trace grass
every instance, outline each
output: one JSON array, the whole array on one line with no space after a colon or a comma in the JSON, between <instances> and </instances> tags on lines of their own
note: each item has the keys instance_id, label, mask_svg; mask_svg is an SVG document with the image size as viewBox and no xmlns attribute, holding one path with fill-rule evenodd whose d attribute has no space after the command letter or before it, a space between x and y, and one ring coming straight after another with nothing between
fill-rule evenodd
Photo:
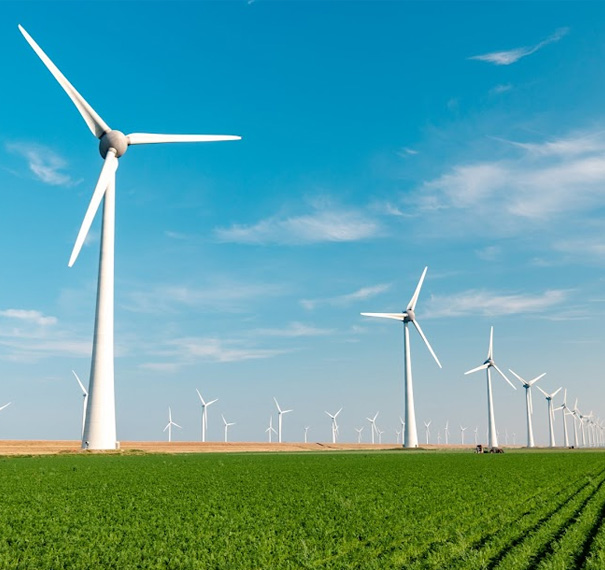
<instances>
[{"instance_id":1,"label":"grass","mask_svg":"<svg viewBox=\"0 0 605 570\"><path fill-rule=\"evenodd\" d=\"M343 453L148 455L65 455L0 459L0 568L60 569L64 568L243 569L359 568L364 569L414 568L602 568L605 555L605 453L576 452L516 453L500 455L476 455L469 453Z\"/></svg>"}]
</instances>

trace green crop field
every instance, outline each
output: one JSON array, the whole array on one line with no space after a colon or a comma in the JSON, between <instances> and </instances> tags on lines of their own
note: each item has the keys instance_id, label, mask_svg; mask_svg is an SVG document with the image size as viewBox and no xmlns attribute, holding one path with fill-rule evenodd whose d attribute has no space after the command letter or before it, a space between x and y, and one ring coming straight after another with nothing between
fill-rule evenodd
<instances>
[{"instance_id":1,"label":"green crop field","mask_svg":"<svg viewBox=\"0 0 605 570\"><path fill-rule=\"evenodd\" d=\"M509 453L502 455L476 455L469 453L425 453L419 452L351 453L150 455L76 455L0 458L0 568L36 569L89 568L111 569L150 568L249 569L354 568L373 569L406 568L464 569L469 568L605 568L605 452L573 452L551 453Z\"/></svg>"}]
</instances>

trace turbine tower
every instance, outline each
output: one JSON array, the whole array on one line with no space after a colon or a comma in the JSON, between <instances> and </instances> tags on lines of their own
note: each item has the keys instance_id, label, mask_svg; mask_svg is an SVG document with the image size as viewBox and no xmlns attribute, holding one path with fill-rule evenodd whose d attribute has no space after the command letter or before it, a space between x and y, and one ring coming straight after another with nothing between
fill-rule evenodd
<instances>
[{"instance_id":1,"label":"turbine tower","mask_svg":"<svg viewBox=\"0 0 605 570\"><path fill-rule=\"evenodd\" d=\"M88 393L85 388L75 371L71 370L76 379L83 393L83 402L82 421L82 425L81 438L84 434L85 420L86 412L88 397Z\"/></svg>"},{"instance_id":2,"label":"turbine tower","mask_svg":"<svg viewBox=\"0 0 605 570\"><path fill-rule=\"evenodd\" d=\"M308 442L308 431L310 428L310 426L305 426L304 429L304 443L307 444Z\"/></svg>"},{"instance_id":3,"label":"turbine tower","mask_svg":"<svg viewBox=\"0 0 605 570\"><path fill-rule=\"evenodd\" d=\"M420 292L428 267L425 267L412 298L408 304L406 310L401 313L360 313L364 316L392 319L403 322L404 340L404 391L405 395L404 408L405 425L404 436L404 447L409 448L414 447L418 447L418 439L415 412L412 377L409 331L408 327L409 323L412 323L421 337L433 357L440 368L442 367L436 355L423 332L416 318L415 311Z\"/></svg>"},{"instance_id":4,"label":"turbine tower","mask_svg":"<svg viewBox=\"0 0 605 570\"><path fill-rule=\"evenodd\" d=\"M549 424L549 447L555 447L554 422L554 411L553 407L552 398L563 388L561 387L551 394L546 393L540 386L536 386L544 395L547 401Z\"/></svg>"},{"instance_id":5,"label":"turbine tower","mask_svg":"<svg viewBox=\"0 0 605 570\"><path fill-rule=\"evenodd\" d=\"M534 439L532 422L533 406L531 390L531 386L547 374L544 373L529 381L527 381L511 369L508 369L522 384L526 392L526 404L527 426L527 447L532 448L535 446Z\"/></svg>"},{"instance_id":6,"label":"turbine tower","mask_svg":"<svg viewBox=\"0 0 605 570\"><path fill-rule=\"evenodd\" d=\"M166 143L236 140L241 137L224 135L174 135L139 133L125 135L117 130L112 130L72 85L20 24L19 29L26 40L75 105L94 136L100 140L99 150L104 161L102 169L75 243L68 265L73 266L83 245L100 204L104 201L103 210L96 308L88 399L82 447L90 449L107 450L116 449L116 431L114 377L114 255L115 215L115 176L118 166L118 160L127 150L130 145Z\"/></svg>"},{"instance_id":7,"label":"turbine tower","mask_svg":"<svg viewBox=\"0 0 605 570\"><path fill-rule=\"evenodd\" d=\"M498 447L498 441L494 415L492 387L490 371L492 367L510 384L512 388L516 390L516 388L497 366L493 359L493 325L490 331L490 339L487 357L486 361L480 366L465 372L465 375L470 374L485 369L487 373L487 385L488 407L488 446L491 448Z\"/></svg>"},{"instance_id":8,"label":"turbine tower","mask_svg":"<svg viewBox=\"0 0 605 570\"><path fill-rule=\"evenodd\" d=\"M207 424L208 423L207 414L207 408L212 404L218 401L218 398L210 401L206 402L197 388L195 388L201 402L202 409L201 430L201 441L204 442L206 441Z\"/></svg>"},{"instance_id":9,"label":"turbine tower","mask_svg":"<svg viewBox=\"0 0 605 570\"><path fill-rule=\"evenodd\" d=\"M168 430L168 441L171 442L171 438L172 426L178 427L178 428L182 429L182 427L173 421L171 415L171 409L169 406L169 421L163 431L164 431Z\"/></svg>"},{"instance_id":10,"label":"turbine tower","mask_svg":"<svg viewBox=\"0 0 605 570\"><path fill-rule=\"evenodd\" d=\"M282 415L293 411L292 409L284 410L281 409L275 397L273 398L277 407L278 413L278 442L281 443L282 441Z\"/></svg>"}]
</instances>

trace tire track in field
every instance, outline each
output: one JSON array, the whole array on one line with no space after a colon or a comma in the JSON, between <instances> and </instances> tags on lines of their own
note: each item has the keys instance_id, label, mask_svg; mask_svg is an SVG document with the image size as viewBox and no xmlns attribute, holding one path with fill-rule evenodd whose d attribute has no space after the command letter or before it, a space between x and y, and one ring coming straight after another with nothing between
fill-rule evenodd
<instances>
[{"instance_id":1,"label":"tire track in field","mask_svg":"<svg viewBox=\"0 0 605 570\"><path fill-rule=\"evenodd\" d=\"M536 570L542 561L554 552L556 544L559 542L569 527L573 525L583 511L590 502L599 492L605 484L605 476L600 481L588 495L580 503L568 517L558 525L558 529L552 534L544 539L544 544L531 556L525 569L528 570ZM531 540L531 532L537 531L542 525L537 523L526 533L524 537L513 546L512 544L503 550L503 556L498 556L499 559L496 564L488 566L489 569L493 569L518 545L523 543L529 536ZM579 494L591 482L587 482L570 500ZM553 517L548 517L542 524L544 524ZM599 475L603 476L603 470ZM562 507L555 510L560 511Z\"/></svg>"},{"instance_id":2,"label":"tire track in field","mask_svg":"<svg viewBox=\"0 0 605 570\"><path fill-rule=\"evenodd\" d=\"M563 508L589 485L589 481L584 482L580 487L577 487L578 483L586 478L586 474L584 474L553 494L553 498L563 495L567 497L561 503L531 526L520 531L520 535L512 542L507 544L506 547L495 555L497 560L490 562L486 569L491 570L504 558L508 550L523 541L525 537L525 533L533 531ZM468 546L466 551L472 550L478 551L485 547L490 541L502 534L510 530L506 527L500 527L499 529L483 536ZM408 563L415 564L426 562L429 556L436 552L436 547L443 545L443 541L435 541L428 544L422 553L410 559ZM515 516L515 521L520 521L527 516L536 513L531 508L522 512ZM543 494L546 490L540 490L530 497L524 498L521 502L526 503ZM461 555L453 557L450 561L451 565L464 562ZM605 473L605 469L588 474L597 478L601 476Z\"/></svg>"}]
</instances>

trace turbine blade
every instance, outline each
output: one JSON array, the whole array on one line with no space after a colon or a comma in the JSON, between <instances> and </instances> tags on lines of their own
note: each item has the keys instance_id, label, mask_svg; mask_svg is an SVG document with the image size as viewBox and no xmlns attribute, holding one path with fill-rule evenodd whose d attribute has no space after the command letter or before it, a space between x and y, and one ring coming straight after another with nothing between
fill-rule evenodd
<instances>
[{"instance_id":1,"label":"turbine blade","mask_svg":"<svg viewBox=\"0 0 605 570\"><path fill-rule=\"evenodd\" d=\"M423 282L428 269L428 267L425 267L423 272L421 276L415 291L409 303L408 302L407 310L415 310L418 299Z\"/></svg>"},{"instance_id":2,"label":"turbine blade","mask_svg":"<svg viewBox=\"0 0 605 570\"><path fill-rule=\"evenodd\" d=\"M491 326L490 331L490 339L487 358L489 360L493 358L493 326Z\"/></svg>"},{"instance_id":3,"label":"turbine blade","mask_svg":"<svg viewBox=\"0 0 605 570\"><path fill-rule=\"evenodd\" d=\"M101 138L103 134L110 131L111 129L86 101L53 63L23 27L19 24L18 28L26 40L47 68L55 78L70 98L82 116L91 131L97 138Z\"/></svg>"},{"instance_id":4,"label":"turbine blade","mask_svg":"<svg viewBox=\"0 0 605 570\"><path fill-rule=\"evenodd\" d=\"M492 363L492 365L505 380L510 384L512 388L516 390L516 386L513 385L513 384L504 374L497 366L495 363Z\"/></svg>"},{"instance_id":5,"label":"turbine blade","mask_svg":"<svg viewBox=\"0 0 605 570\"><path fill-rule=\"evenodd\" d=\"M382 318L392 319L400 321L403 321L406 315L405 313L369 313L363 312L365 313L359 313L363 316Z\"/></svg>"},{"instance_id":6,"label":"turbine blade","mask_svg":"<svg viewBox=\"0 0 605 570\"><path fill-rule=\"evenodd\" d=\"M198 389L196 387L196 391L202 404L205 406L208 405L205 402Z\"/></svg>"},{"instance_id":7,"label":"turbine blade","mask_svg":"<svg viewBox=\"0 0 605 570\"><path fill-rule=\"evenodd\" d=\"M548 397L549 396L540 386L536 386L537 389L541 391L544 395L544 396Z\"/></svg>"},{"instance_id":8,"label":"turbine blade","mask_svg":"<svg viewBox=\"0 0 605 570\"><path fill-rule=\"evenodd\" d=\"M170 422L166 425L166 426L163 431L166 431L169 427L171 425Z\"/></svg>"},{"instance_id":9,"label":"turbine blade","mask_svg":"<svg viewBox=\"0 0 605 570\"><path fill-rule=\"evenodd\" d=\"M558 393L559 393L562 388L561 386L560 388L556 390L556 391L551 394L551 397L553 397Z\"/></svg>"},{"instance_id":10,"label":"turbine blade","mask_svg":"<svg viewBox=\"0 0 605 570\"><path fill-rule=\"evenodd\" d=\"M88 395L88 393L75 371L72 370L72 372L76 379L82 390L85 395Z\"/></svg>"},{"instance_id":11,"label":"turbine blade","mask_svg":"<svg viewBox=\"0 0 605 570\"><path fill-rule=\"evenodd\" d=\"M0 407L0 411L6 408L10 405L11 405L12 402L10 402Z\"/></svg>"},{"instance_id":12,"label":"turbine blade","mask_svg":"<svg viewBox=\"0 0 605 570\"><path fill-rule=\"evenodd\" d=\"M204 142L212 142L221 141L240 140L241 136L227 135L193 135L171 134L132 133L126 136L130 145L165 143L181 143Z\"/></svg>"},{"instance_id":13,"label":"turbine blade","mask_svg":"<svg viewBox=\"0 0 605 570\"><path fill-rule=\"evenodd\" d=\"M277 407L279 413L283 413L275 397L273 398Z\"/></svg>"},{"instance_id":14,"label":"turbine blade","mask_svg":"<svg viewBox=\"0 0 605 570\"><path fill-rule=\"evenodd\" d=\"M334 417L336 418L342 410L343 408L341 407L335 415Z\"/></svg>"},{"instance_id":15,"label":"turbine blade","mask_svg":"<svg viewBox=\"0 0 605 570\"><path fill-rule=\"evenodd\" d=\"M418 332L429 350L431 354L440 368L442 368L442 366L440 362L432 348L428 340L424 334L419 324L416 320L413 320L412 322Z\"/></svg>"},{"instance_id":16,"label":"turbine blade","mask_svg":"<svg viewBox=\"0 0 605 570\"><path fill-rule=\"evenodd\" d=\"M214 403L218 401L218 397L217 399L212 400L207 403L206 402L206 406L209 406Z\"/></svg>"},{"instance_id":17,"label":"turbine blade","mask_svg":"<svg viewBox=\"0 0 605 570\"><path fill-rule=\"evenodd\" d=\"M172 422L172 425L181 429L183 429L182 426L181 426L178 424L174 422Z\"/></svg>"},{"instance_id":18,"label":"turbine blade","mask_svg":"<svg viewBox=\"0 0 605 570\"><path fill-rule=\"evenodd\" d=\"M115 179L115 175L118 165L118 161L114 152L110 149L107 154L96 186L76 240L68 265L71 268L76 260L84 243L102 199L109 184Z\"/></svg>"},{"instance_id":19,"label":"turbine blade","mask_svg":"<svg viewBox=\"0 0 605 570\"><path fill-rule=\"evenodd\" d=\"M526 381L511 369L509 369L509 373L510 372L520 381L521 381L524 386L529 385L527 386L531 386L531 383L526 382Z\"/></svg>"},{"instance_id":20,"label":"turbine blade","mask_svg":"<svg viewBox=\"0 0 605 570\"><path fill-rule=\"evenodd\" d=\"M547 374L545 373L544 373L529 381L530 386L537 382L539 380Z\"/></svg>"},{"instance_id":21,"label":"turbine blade","mask_svg":"<svg viewBox=\"0 0 605 570\"><path fill-rule=\"evenodd\" d=\"M466 375L482 370L487 369L489 365L490 364L483 364L479 366L464 373Z\"/></svg>"}]
</instances>

